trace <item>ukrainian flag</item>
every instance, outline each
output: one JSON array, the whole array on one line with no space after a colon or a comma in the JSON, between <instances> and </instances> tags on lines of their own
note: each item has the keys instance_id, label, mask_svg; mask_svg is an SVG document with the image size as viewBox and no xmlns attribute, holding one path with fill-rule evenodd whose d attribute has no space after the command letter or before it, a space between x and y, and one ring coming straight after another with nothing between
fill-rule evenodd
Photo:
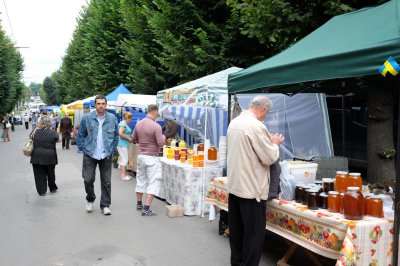
<instances>
[{"instance_id":1,"label":"ukrainian flag","mask_svg":"<svg viewBox=\"0 0 400 266\"><path fill-rule=\"evenodd\" d=\"M379 73L381 74L385 77L387 73L388 72L394 76L396 76L400 70L400 67L396 61L390 56L389 57L386 61L379 69Z\"/></svg>"}]
</instances>

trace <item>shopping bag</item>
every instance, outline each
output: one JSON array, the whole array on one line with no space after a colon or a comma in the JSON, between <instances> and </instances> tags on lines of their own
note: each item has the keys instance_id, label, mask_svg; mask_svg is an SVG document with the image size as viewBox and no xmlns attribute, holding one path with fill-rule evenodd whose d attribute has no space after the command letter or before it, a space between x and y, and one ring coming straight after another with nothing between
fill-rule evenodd
<instances>
[{"instance_id":1,"label":"shopping bag","mask_svg":"<svg viewBox=\"0 0 400 266\"><path fill-rule=\"evenodd\" d=\"M23 153L24 155L29 157L32 154L34 146L34 138L36 131L36 129L35 129L29 138L27 142L24 146L23 149Z\"/></svg>"}]
</instances>

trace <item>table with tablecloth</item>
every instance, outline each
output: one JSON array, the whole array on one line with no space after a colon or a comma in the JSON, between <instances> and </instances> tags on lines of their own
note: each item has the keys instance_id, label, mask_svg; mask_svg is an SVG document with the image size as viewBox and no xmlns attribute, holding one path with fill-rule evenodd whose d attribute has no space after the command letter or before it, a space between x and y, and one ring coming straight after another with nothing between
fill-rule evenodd
<instances>
[{"instance_id":1,"label":"table with tablecloth","mask_svg":"<svg viewBox=\"0 0 400 266\"><path fill-rule=\"evenodd\" d=\"M183 207L185 215L202 215L202 206L204 205L203 213L207 211L208 205L203 204L204 195L207 191L211 179L222 175L224 169L217 164L207 164L201 168L194 168L186 164L184 164L174 160L164 158L160 158L162 169L162 179L159 197L164 199L171 204L177 204Z\"/></svg>"},{"instance_id":2,"label":"table with tablecloth","mask_svg":"<svg viewBox=\"0 0 400 266\"><path fill-rule=\"evenodd\" d=\"M305 205L299 204L293 201L287 201L275 199L267 202L267 210L266 214L267 220L266 229L271 231L313 252L322 256L337 260L336 266L358 265L362 266L367 265L375 266L382 265L391 265L393 250L393 219L365 216L363 220L356 221L345 219L343 215L336 213L332 213L322 209L316 210L309 210ZM226 177L213 179L206 194L206 203L220 208L224 210L228 210L228 198L227 181Z\"/></svg>"}]
</instances>

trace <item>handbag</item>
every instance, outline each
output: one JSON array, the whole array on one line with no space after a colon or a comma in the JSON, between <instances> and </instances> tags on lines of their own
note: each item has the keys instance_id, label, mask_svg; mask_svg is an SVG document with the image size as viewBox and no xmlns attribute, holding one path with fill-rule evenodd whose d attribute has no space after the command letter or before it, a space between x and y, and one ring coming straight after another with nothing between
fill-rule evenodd
<instances>
[{"instance_id":1,"label":"handbag","mask_svg":"<svg viewBox=\"0 0 400 266\"><path fill-rule=\"evenodd\" d=\"M32 154L34 145L34 138L36 130L36 128L33 133L31 135L28 141L24 146L23 149L23 153L24 155L29 157Z\"/></svg>"},{"instance_id":2,"label":"handbag","mask_svg":"<svg viewBox=\"0 0 400 266\"><path fill-rule=\"evenodd\" d=\"M11 128L11 124L8 122L6 122L6 126L7 130L9 128Z\"/></svg>"}]
</instances>

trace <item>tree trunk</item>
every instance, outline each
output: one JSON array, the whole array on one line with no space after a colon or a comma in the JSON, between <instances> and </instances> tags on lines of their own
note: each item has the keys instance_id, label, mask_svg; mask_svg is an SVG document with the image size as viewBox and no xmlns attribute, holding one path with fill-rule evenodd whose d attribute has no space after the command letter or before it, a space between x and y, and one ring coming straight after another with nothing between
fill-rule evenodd
<instances>
[{"instance_id":1,"label":"tree trunk","mask_svg":"<svg viewBox=\"0 0 400 266\"><path fill-rule=\"evenodd\" d=\"M368 115L367 138L368 164L368 180L370 184L378 183L382 184L390 180L395 180L395 160L393 130L393 96L388 93L368 93Z\"/></svg>"}]
</instances>

